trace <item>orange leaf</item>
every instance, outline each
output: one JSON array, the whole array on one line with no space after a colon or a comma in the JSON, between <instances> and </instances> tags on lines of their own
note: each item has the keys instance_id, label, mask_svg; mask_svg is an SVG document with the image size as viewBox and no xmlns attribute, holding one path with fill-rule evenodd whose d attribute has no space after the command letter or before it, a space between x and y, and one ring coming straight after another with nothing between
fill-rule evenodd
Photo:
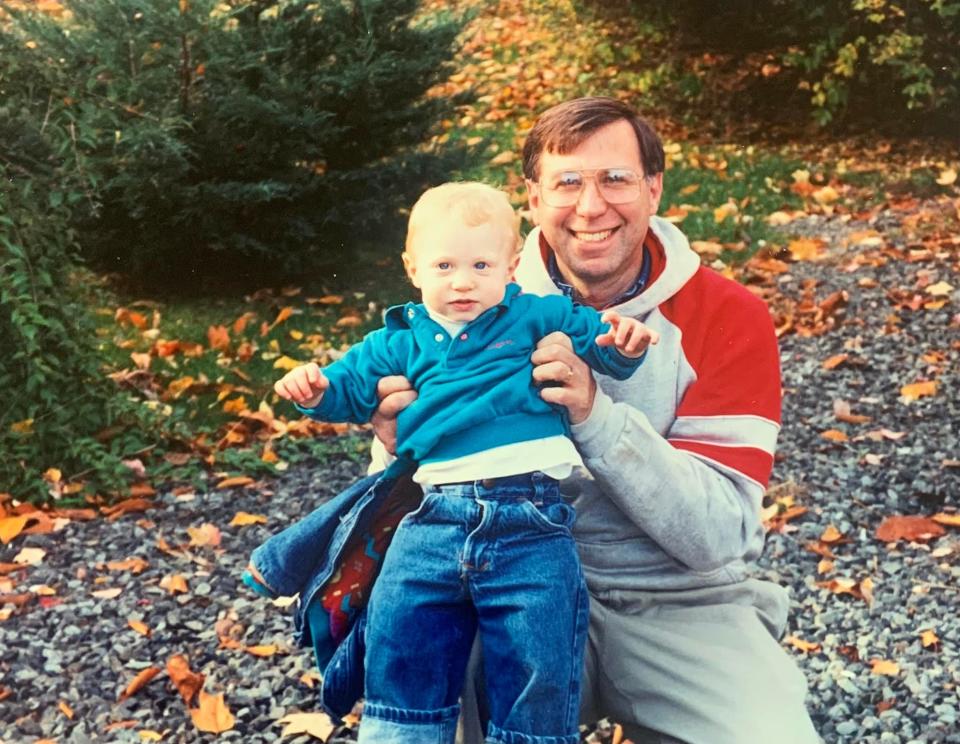
<instances>
[{"instance_id":1,"label":"orange leaf","mask_svg":"<svg viewBox=\"0 0 960 744\"><path fill-rule=\"evenodd\" d=\"M254 479L247 476L238 476L225 479L219 482L216 487L220 489L243 486L247 486L254 483Z\"/></svg>"},{"instance_id":2,"label":"orange leaf","mask_svg":"<svg viewBox=\"0 0 960 744\"><path fill-rule=\"evenodd\" d=\"M167 589L171 594L182 593L186 593L188 590L188 586L185 578L179 574L165 576L161 579L159 584L161 588Z\"/></svg>"},{"instance_id":3,"label":"orange leaf","mask_svg":"<svg viewBox=\"0 0 960 744\"><path fill-rule=\"evenodd\" d=\"M845 353L841 353L830 357L822 363L822 367L827 370L832 370L849 359L849 355Z\"/></svg>"},{"instance_id":4,"label":"orange leaf","mask_svg":"<svg viewBox=\"0 0 960 744\"><path fill-rule=\"evenodd\" d=\"M900 394L905 401L913 401L925 396L932 396L936 394L938 384L936 380L926 381L905 385L901 387Z\"/></svg>"},{"instance_id":5,"label":"orange leaf","mask_svg":"<svg viewBox=\"0 0 960 744\"><path fill-rule=\"evenodd\" d=\"M843 400L835 400L833 406L834 414L836 419L843 422L857 424L870 422L870 416L859 415L853 414L849 403Z\"/></svg>"},{"instance_id":6,"label":"orange leaf","mask_svg":"<svg viewBox=\"0 0 960 744\"><path fill-rule=\"evenodd\" d=\"M811 239L800 239L789 242L788 249L794 261L810 260L814 260L818 258L821 252L823 244L823 240Z\"/></svg>"},{"instance_id":7,"label":"orange leaf","mask_svg":"<svg viewBox=\"0 0 960 744\"><path fill-rule=\"evenodd\" d=\"M0 518L0 540L3 544L7 544L19 535L29 520L29 516L21 515Z\"/></svg>"},{"instance_id":8,"label":"orange leaf","mask_svg":"<svg viewBox=\"0 0 960 744\"><path fill-rule=\"evenodd\" d=\"M939 644L939 638L933 630L926 630L921 633L921 643L924 648L934 647Z\"/></svg>"},{"instance_id":9,"label":"orange leaf","mask_svg":"<svg viewBox=\"0 0 960 744\"><path fill-rule=\"evenodd\" d=\"M169 658L166 666L167 672L185 703L189 706L194 697L204 684L205 674L192 672L187 659L184 655L177 654Z\"/></svg>"},{"instance_id":10,"label":"orange leaf","mask_svg":"<svg viewBox=\"0 0 960 744\"><path fill-rule=\"evenodd\" d=\"M335 324L338 327L356 327L362 324L363 320L359 316L353 315L349 315L339 318Z\"/></svg>"},{"instance_id":11,"label":"orange leaf","mask_svg":"<svg viewBox=\"0 0 960 744\"><path fill-rule=\"evenodd\" d=\"M72 720L74 717L74 712L70 706L64 701L59 701L58 707L63 714L69 719Z\"/></svg>"},{"instance_id":12,"label":"orange leaf","mask_svg":"<svg viewBox=\"0 0 960 744\"><path fill-rule=\"evenodd\" d=\"M848 436L843 432L835 429L831 429L821 433L821 437L836 442L843 442L848 441Z\"/></svg>"},{"instance_id":13,"label":"orange leaf","mask_svg":"<svg viewBox=\"0 0 960 744\"><path fill-rule=\"evenodd\" d=\"M128 619L128 624L131 629L140 634L146 637L150 637L151 631L149 627L141 621Z\"/></svg>"},{"instance_id":14,"label":"orange leaf","mask_svg":"<svg viewBox=\"0 0 960 744\"><path fill-rule=\"evenodd\" d=\"M823 542L828 544L835 543L841 540L843 536L834 525L829 524L819 539Z\"/></svg>"},{"instance_id":15,"label":"orange leaf","mask_svg":"<svg viewBox=\"0 0 960 744\"><path fill-rule=\"evenodd\" d=\"M201 731L212 733L220 733L232 729L234 725L234 718L230 711L225 705L223 693L212 695L200 690L199 695L199 708L190 708L190 714L194 724Z\"/></svg>"},{"instance_id":16,"label":"orange leaf","mask_svg":"<svg viewBox=\"0 0 960 744\"><path fill-rule=\"evenodd\" d=\"M240 511L236 514L229 524L232 526L248 526L254 524L266 524L268 520L266 516L249 513Z\"/></svg>"},{"instance_id":17,"label":"orange leaf","mask_svg":"<svg viewBox=\"0 0 960 744\"><path fill-rule=\"evenodd\" d=\"M145 499L130 499L123 501L111 506L101 507L101 512L108 517L109 521L114 521L123 515L130 512L143 511L153 507L153 503Z\"/></svg>"},{"instance_id":18,"label":"orange leaf","mask_svg":"<svg viewBox=\"0 0 960 744\"><path fill-rule=\"evenodd\" d=\"M876 531L876 538L884 542L895 542L900 540L919 541L927 541L941 536L946 532L938 523L927 517L916 515L896 515L885 518Z\"/></svg>"},{"instance_id":19,"label":"orange leaf","mask_svg":"<svg viewBox=\"0 0 960 744\"><path fill-rule=\"evenodd\" d=\"M130 697L135 694L140 690L162 671L159 668L150 666L138 673L121 694L118 701L122 701Z\"/></svg>"},{"instance_id":20,"label":"orange leaf","mask_svg":"<svg viewBox=\"0 0 960 744\"><path fill-rule=\"evenodd\" d=\"M141 573L149 567L148 562L140 558L132 558L121 561L115 561L106 563L108 570L129 571L135 575Z\"/></svg>"},{"instance_id":21,"label":"orange leaf","mask_svg":"<svg viewBox=\"0 0 960 744\"><path fill-rule=\"evenodd\" d=\"M244 650L252 655L260 657L271 657L279 652L279 647L273 643L269 645L261 645L244 647Z\"/></svg>"},{"instance_id":22,"label":"orange leaf","mask_svg":"<svg viewBox=\"0 0 960 744\"><path fill-rule=\"evenodd\" d=\"M198 528L188 527L187 531L190 536L190 545L197 547L207 546L216 547L220 545L221 539L221 532L215 525L208 523L204 523Z\"/></svg>"},{"instance_id":23,"label":"orange leaf","mask_svg":"<svg viewBox=\"0 0 960 744\"><path fill-rule=\"evenodd\" d=\"M872 674L889 676L897 676L900 672L900 668L898 664L888 660L875 659L870 661L872 666L871 671Z\"/></svg>"},{"instance_id":24,"label":"orange leaf","mask_svg":"<svg viewBox=\"0 0 960 744\"><path fill-rule=\"evenodd\" d=\"M937 523L942 525L956 527L960 527L960 514L955 514L937 513L930 518Z\"/></svg>"},{"instance_id":25,"label":"orange leaf","mask_svg":"<svg viewBox=\"0 0 960 744\"><path fill-rule=\"evenodd\" d=\"M782 640L787 643L805 653L809 653L819 651L822 646L818 643L805 641L791 635Z\"/></svg>"},{"instance_id":26,"label":"orange leaf","mask_svg":"<svg viewBox=\"0 0 960 744\"><path fill-rule=\"evenodd\" d=\"M229 348L230 342L229 330L223 325L209 327L207 332L208 342L211 349L223 351Z\"/></svg>"},{"instance_id":27,"label":"orange leaf","mask_svg":"<svg viewBox=\"0 0 960 744\"><path fill-rule=\"evenodd\" d=\"M292 315L294 308L290 306L286 306L281 309L278 314L277 318L273 321L272 328L278 325L286 320Z\"/></svg>"}]
</instances>

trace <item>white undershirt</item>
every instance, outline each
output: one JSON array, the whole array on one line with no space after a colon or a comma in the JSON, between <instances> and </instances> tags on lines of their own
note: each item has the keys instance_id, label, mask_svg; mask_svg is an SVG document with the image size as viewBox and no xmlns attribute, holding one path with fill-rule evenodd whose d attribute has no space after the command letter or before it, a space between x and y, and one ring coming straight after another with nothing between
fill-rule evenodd
<instances>
[{"instance_id":1,"label":"white undershirt","mask_svg":"<svg viewBox=\"0 0 960 744\"><path fill-rule=\"evenodd\" d=\"M504 445L450 460L435 462L421 465L413 476L415 482L425 485L437 485L464 481L503 477L536 471L540 471L553 478L560 480L569 476L574 466L582 466L582 460L571 440L565 436L558 435ZM428 315L445 329L453 339L467 323L451 320L427 308ZM470 436L467 432L461 436Z\"/></svg>"}]
</instances>

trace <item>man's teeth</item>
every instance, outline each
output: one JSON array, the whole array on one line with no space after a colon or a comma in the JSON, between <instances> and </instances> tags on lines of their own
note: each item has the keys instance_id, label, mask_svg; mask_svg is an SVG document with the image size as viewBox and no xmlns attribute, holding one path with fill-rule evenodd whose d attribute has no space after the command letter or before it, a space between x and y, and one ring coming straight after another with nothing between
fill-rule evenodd
<instances>
[{"instance_id":1,"label":"man's teeth","mask_svg":"<svg viewBox=\"0 0 960 744\"><path fill-rule=\"evenodd\" d=\"M613 230L606 230L601 232L577 232L576 235L577 239L586 242L599 242L605 240L612 234Z\"/></svg>"}]
</instances>

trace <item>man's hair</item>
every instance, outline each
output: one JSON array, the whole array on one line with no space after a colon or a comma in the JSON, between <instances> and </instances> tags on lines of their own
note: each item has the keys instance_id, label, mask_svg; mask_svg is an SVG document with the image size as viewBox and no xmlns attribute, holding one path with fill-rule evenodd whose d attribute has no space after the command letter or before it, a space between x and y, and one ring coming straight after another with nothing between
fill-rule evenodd
<instances>
[{"instance_id":1,"label":"man's hair","mask_svg":"<svg viewBox=\"0 0 960 744\"><path fill-rule=\"evenodd\" d=\"M412 252L418 235L428 229L432 223L457 218L464 226L473 227L489 223L502 228L505 242L515 251L519 251L521 244L519 233L520 218L504 192L480 182L450 182L429 189L423 193L410 212L405 248L408 253Z\"/></svg>"},{"instance_id":2,"label":"man's hair","mask_svg":"<svg viewBox=\"0 0 960 744\"><path fill-rule=\"evenodd\" d=\"M650 124L628 105L616 99L605 97L583 97L561 103L552 107L541 114L526 138L523 149L523 173L526 178L533 181L539 180L540 157L545 152L566 154L575 149L598 129L621 120L628 121L636 134L645 176L650 177L664 171L665 163L664 150L660 139Z\"/></svg>"}]
</instances>

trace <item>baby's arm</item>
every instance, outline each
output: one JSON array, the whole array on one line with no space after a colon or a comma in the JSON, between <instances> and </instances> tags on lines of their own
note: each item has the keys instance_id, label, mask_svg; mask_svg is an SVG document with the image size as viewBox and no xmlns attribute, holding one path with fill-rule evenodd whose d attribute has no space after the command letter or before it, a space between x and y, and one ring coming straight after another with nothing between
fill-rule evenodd
<instances>
[{"instance_id":1,"label":"baby's arm","mask_svg":"<svg viewBox=\"0 0 960 744\"><path fill-rule=\"evenodd\" d=\"M614 346L625 356L632 358L640 358L646 351L648 346L657 344L659 340L659 334L635 318L622 316L614 310L606 310L600 319L611 326L609 330L597 336L595 341L598 346Z\"/></svg>"},{"instance_id":2,"label":"baby's arm","mask_svg":"<svg viewBox=\"0 0 960 744\"><path fill-rule=\"evenodd\" d=\"M317 363L307 363L290 371L274 384L275 392L282 397L305 408L315 408L320 402L330 383Z\"/></svg>"}]
</instances>

